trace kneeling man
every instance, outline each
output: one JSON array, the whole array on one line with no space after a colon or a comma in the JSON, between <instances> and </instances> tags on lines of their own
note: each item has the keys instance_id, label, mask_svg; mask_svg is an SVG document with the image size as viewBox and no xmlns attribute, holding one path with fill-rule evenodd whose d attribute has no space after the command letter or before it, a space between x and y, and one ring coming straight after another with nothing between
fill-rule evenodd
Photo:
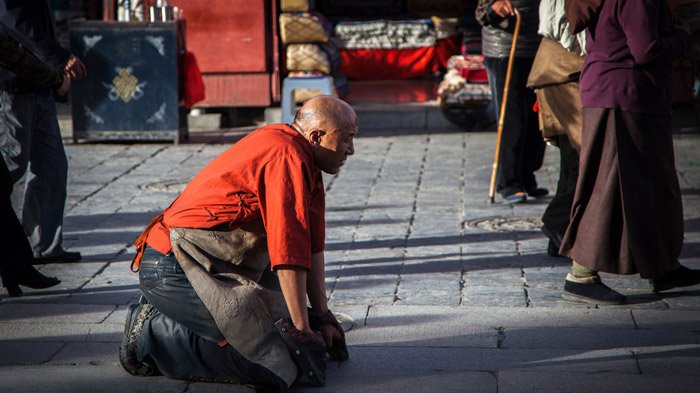
<instances>
[{"instance_id":1,"label":"kneeling man","mask_svg":"<svg viewBox=\"0 0 700 393\"><path fill-rule=\"evenodd\" d=\"M301 108L292 125L275 124L263 127L249 134L207 165L164 212L152 220L136 242L137 250L131 269L138 272L143 301L129 308L120 355L121 364L130 374L143 376L162 374L172 378L253 385L260 391L285 391L299 376L317 387L325 383L325 353L337 360L348 359L343 331L327 305L324 268L325 200L322 172L336 174L354 152L353 139L357 132L357 116L348 104L334 97L322 96L310 100Z\"/></svg>"}]
</instances>

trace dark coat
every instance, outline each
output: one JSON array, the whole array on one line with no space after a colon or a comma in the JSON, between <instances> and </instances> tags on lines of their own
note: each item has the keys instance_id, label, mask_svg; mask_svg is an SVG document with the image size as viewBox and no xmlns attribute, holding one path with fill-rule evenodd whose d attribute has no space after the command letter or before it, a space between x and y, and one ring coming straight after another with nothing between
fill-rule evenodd
<instances>
[{"instance_id":1,"label":"dark coat","mask_svg":"<svg viewBox=\"0 0 700 393\"><path fill-rule=\"evenodd\" d=\"M55 69L63 67L70 56L70 52L60 46L57 40L52 15L46 0L0 0L0 23L5 33L10 35L14 38L26 49L33 54L42 62L50 68ZM20 78L10 71L0 69L0 89L21 93L30 92L49 94L49 90L32 82Z\"/></svg>"}]
</instances>

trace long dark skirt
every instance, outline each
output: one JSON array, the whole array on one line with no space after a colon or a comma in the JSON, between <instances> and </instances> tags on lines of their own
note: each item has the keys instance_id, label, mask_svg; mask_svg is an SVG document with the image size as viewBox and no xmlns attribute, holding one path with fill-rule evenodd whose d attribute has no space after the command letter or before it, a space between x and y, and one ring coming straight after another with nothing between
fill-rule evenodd
<instances>
[{"instance_id":1,"label":"long dark skirt","mask_svg":"<svg viewBox=\"0 0 700 393\"><path fill-rule=\"evenodd\" d=\"M677 265L683 241L683 217L681 196L675 166L670 117L626 112L618 109L583 108L583 129L579 176L572 208L570 225L564 237L560 253L570 257L587 268L610 273L623 274L639 273L642 278L659 277Z\"/></svg>"}]
</instances>

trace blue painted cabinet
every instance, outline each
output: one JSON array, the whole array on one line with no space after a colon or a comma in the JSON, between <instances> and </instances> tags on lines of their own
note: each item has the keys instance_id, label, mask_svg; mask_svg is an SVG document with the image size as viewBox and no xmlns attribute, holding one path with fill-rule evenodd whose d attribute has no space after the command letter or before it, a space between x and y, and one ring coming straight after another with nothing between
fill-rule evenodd
<instances>
[{"instance_id":1,"label":"blue painted cabinet","mask_svg":"<svg viewBox=\"0 0 700 393\"><path fill-rule=\"evenodd\" d=\"M83 60L88 70L87 77L73 82L71 93L71 103L73 123L73 136L75 141L122 140L171 140L177 143L187 137L186 112L179 107L178 66L182 46L177 22L156 23L126 23L87 21L72 24L70 35L71 52Z\"/></svg>"}]
</instances>

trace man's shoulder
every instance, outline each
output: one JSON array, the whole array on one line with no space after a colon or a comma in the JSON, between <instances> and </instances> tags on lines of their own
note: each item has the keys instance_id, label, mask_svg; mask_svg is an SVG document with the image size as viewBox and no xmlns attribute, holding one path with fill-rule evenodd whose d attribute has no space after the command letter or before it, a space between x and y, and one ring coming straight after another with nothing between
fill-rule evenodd
<instances>
[{"instance_id":1,"label":"man's shoulder","mask_svg":"<svg viewBox=\"0 0 700 393\"><path fill-rule=\"evenodd\" d=\"M241 142L245 141L245 145L250 145L264 147L268 152L273 150L281 152L300 153L305 154L310 151L307 141L294 129L288 125L284 124L271 124L259 128L254 131Z\"/></svg>"}]
</instances>

